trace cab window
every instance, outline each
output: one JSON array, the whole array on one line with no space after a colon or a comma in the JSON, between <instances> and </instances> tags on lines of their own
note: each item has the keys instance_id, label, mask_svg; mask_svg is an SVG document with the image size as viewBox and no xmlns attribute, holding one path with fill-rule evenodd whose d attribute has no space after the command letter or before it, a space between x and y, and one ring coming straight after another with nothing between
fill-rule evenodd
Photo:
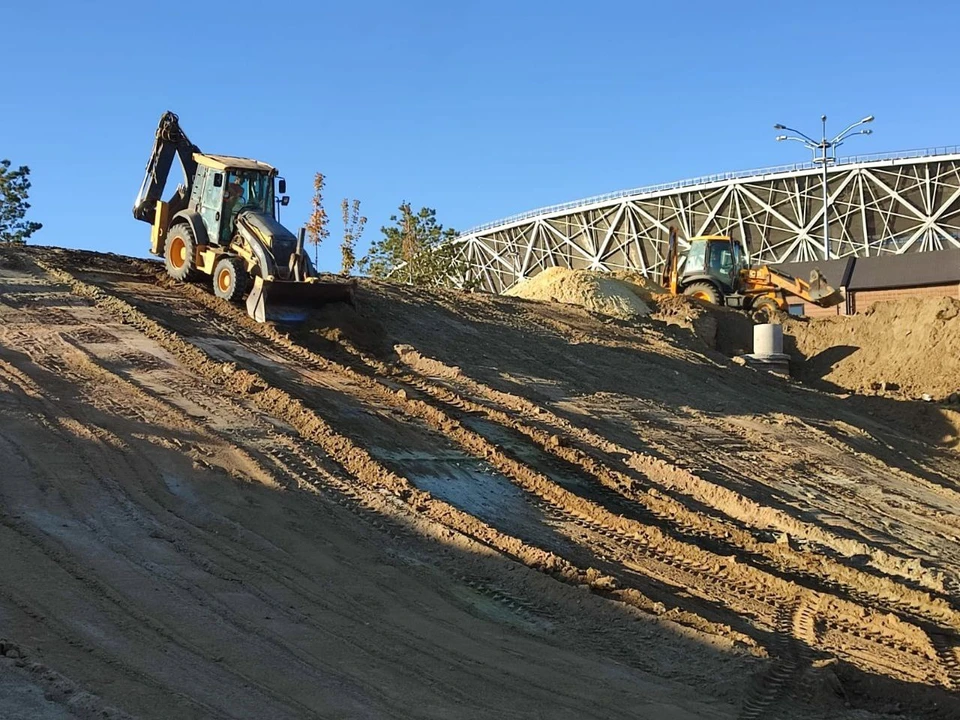
<instances>
[{"instance_id":1,"label":"cab window","mask_svg":"<svg viewBox=\"0 0 960 720\"><path fill-rule=\"evenodd\" d=\"M710 270L727 279L732 278L734 271L734 256L731 243L723 242L711 242L709 264Z\"/></svg>"},{"instance_id":2,"label":"cab window","mask_svg":"<svg viewBox=\"0 0 960 720\"><path fill-rule=\"evenodd\" d=\"M707 243L703 242L692 242L687 253L686 262L684 266L684 272L690 273L703 271L706 259L706 249Z\"/></svg>"}]
</instances>

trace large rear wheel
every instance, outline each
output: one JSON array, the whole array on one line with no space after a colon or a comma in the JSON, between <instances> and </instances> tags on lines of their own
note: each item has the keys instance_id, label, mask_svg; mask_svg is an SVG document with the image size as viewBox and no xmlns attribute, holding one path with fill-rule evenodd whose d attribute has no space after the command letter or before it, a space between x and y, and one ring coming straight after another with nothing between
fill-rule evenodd
<instances>
[{"instance_id":1,"label":"large rear wheel","mask_svg":"<svg viewBox=\"0 0 960 720\"><path fill-rule=\"evenodd\" d=\"M197 279L200 274L196 266L196 254L197 244L191 227L186 223L177 223L168 231L165 249L165 264L168 275L173 278L180 281L187 281Z\"/></svg>"},{"instance_id":2,"label":"large rear wheel","mask_svg":"<svg viewBox=\"0 0 960 720\"><path fill-rule=\"evenodd\" d=\"M720 305L720 295L715 286L707 282L695 282L685 288L683 294L716 305Z\"/></svg>"},{"instance_id":3,"label":"large rear wheel","mask_svg":"<svg viewBox=\"0 0 960 720\"><path fill-rule=\"evenodd\" d=\"M245 263L240 258L233 256L228 256L218 260L213 273L213 289L216 296L229 301L239 301L250 286L250 277L245 267Z\"/></svg>"},{"instance_id":4,"label":"large rear wheel","mask_svg":"<svg viewBox=\"0 0 960 720\"><path fill-rule=\"evenodd\" d=\"M761 297L754 301L751 306L750 312L751 316L755 323L759 324L776 323L780 322L780 315L781 311L779 305L773 298L767 297Z\"/></svg>"}]
</instances>

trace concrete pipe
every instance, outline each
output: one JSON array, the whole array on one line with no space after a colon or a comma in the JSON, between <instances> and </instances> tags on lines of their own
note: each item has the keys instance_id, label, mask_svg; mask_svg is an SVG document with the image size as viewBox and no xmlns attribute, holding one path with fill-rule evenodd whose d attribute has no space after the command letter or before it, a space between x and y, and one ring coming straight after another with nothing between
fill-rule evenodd
<instances>
[{"instance_id":1,"label":"concrete pipe","mask_svg":"<svg viewBox=\"0 0 960 720\"><path fill-rule=\"evenodd\" d=\"M753 351L754 356L765 357L783 355L783 336L782 325L778 324L759 324L754 326Z\"/></svg>"}]
</instances>

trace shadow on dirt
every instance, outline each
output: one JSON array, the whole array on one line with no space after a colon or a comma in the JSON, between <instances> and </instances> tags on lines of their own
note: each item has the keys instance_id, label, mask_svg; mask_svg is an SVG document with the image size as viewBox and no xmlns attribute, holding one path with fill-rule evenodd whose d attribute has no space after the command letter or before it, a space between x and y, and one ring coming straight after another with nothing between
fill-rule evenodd
<instances>
[{"instance_id":1,"label":"shadow on dirt","mask_svg":"<svg viewBox=\"0 0 960 720\"><path fill-rule=\"evenodd\" d=\"M837 346L826 349L815 355L804 360L797 350L795 338L789 335L784 335L784 352L790 355L795 369L794 376L805 382L814 382L823 379L833 368L837 364L861 350L859 347L850 345Z\"/></svg>"},{"instance_id":2,"label":"shadow on dirt","mask_svg":"<svg viewBox=\"0 0 960 720\"><path fill-rule=\"evenodd\" d=\"M597 432L633 450L664 457L662 450L646 440L645 426L676 439L694 430L696 416L777 418L787 414L820 429L853 453L867 453L894 467L951 490L960 489L957 477L936 470L940 460L957 465L957 456L942 443L957 430L930 404L879 397L863 397L817 391L733 364L723 354L707 349L691 330L648 320L633 322L601 320L573 307L486 296L422 291L416 294L384 284L373 293L361 291L360 313L382 325L386 340L360 347L388 362L397 358L386 346L409 344L425 356L464 370L465 374L492 387L542 403L577 426L587 421ZM738 437L707 436L695 453L702 477L814 524L824 522L817 514L803 510L803 498L788 502L772 497L766 488L758 489L749 478L731 472L715 459L709 448L716 447L717 459L738 445ZM727 347L742 345L750 319L731 313L727 321L737 332ZM588 419L565 404L564 399L587 400L598 408ZM833 532L870 543L854 529L836 526ZM831 423L839 419L863 432L854 434L841 432ZM703 427L689 438L694 449L707 430Z\"/></svg>"},{"instance_id":3,"label":"shadow on dirt","mask_svg":"<svg viewBox=\"0 0 960 720\"><path fill-rule=\"evenodd\" d=\"M49 434L62 409L71 408L83 425L110 429L117 436L113 447L88 439L71 438L69 452L75 454L77 480L107 465L116 468L102 477L104 494L72 532L49 541L60 558L67 554L84 575L58 592L83 594L84 584L99 583L127 598L127 611L152 622L136 624L141 642L160 628L154 642L164 647L203 638L203 657L212 673L242 671L261 643L288 657L291 667L302 668L306 660L281 636L257 624L239 656L231 643L207 637L206 624L231 627L242 617L244 632L250 633L252 608L281 591L284 605L272 608L271 628L280 621L296 625L302 641L321 636L329 654L340 643L358 642L343 632L330 636L330 617L360 613L363 641L393 635L400 613L442 604L445 621L474 633L472 642L496 663L501 650L496 640L508 625L515 634L501 667L558 649L609 667L605 695L592 698L591 711L606 708L605 696L620 698L629 688L614 694L614 677L621 677L635 693L652 682L682 695L684 683L693 683L728 705L711 704L710 717L733 717L731 710L749 698L761 698L768 708L789 706L792 718L829 711L832 717L844 717L848 708L934 718L960 709L958 701L943 690L866 673L845 662L811 663L820 658L815 649L792 649L798 642L740 622L740 629L774 654L773 661L763 661L708 646L668 620L630 610L601 588L587 592L551 579L549 570L531 571L504 554L474 553L423 534L422 529L401 520L376 515L328 486L319 495L286 478L281 490L243 481L216 467L197 468L183 449L204 444L204 438L184 429L169 432L163 445L150 442L156 426L91 406L77 386L35 365L25 354L3 348L3 358L56 398L60 412L45 419L27 396L9 395L6 402L32 407L37 428L23 427L22 434ZM157 528L149 522L125 528L124 542L102 547L103 554L116 554L129 570L120 577L108 577L82 559L92 544L102 543L102 532L138 507L177 518L177 563L164 568L171 588L221 587L225 567L229 567L231 607L245 608L237 617L229 610L205 602L163 610L141 598L139 574L156 574L155 559L135 555L134 548L158 545ZM196 701L193 688L155 682L150 669L142 671L135 686L114 679L114 654L90 654L89 643L117 643L116 629L88 620L104 640L64 645L37 638L23 648L27 656L56 655L58 666L108 701L146 717L168 717L170 686L187 702ZM321 592L336 555L303 548L330 548L333 544L363 548L365 568L398 567L420 590L390 588L391 611L363 613L355 598L358 592L374 593L378 584L351 569L350 591ZM273 708L284 708L299 695L273 673L258 675L259 686L273 691ZM664 605L719 616L728 613L663 588ZM456 667L448 680L419 649L409 648L407 660L432 668L432 681L455 682ZM145 470L139 459L149 456L152 466L168 468L183 479L175 490L161 477ZM462 710L477 702L488 711L497 700L460 694L457 701ZM787 673L790 683L779 696L767 693L771 678ZM41 516L37 508L6 505L3 511L19 518ZM613 565L584 551L575 559L604 570ZM382 686L369 709L379 709L387 690ZM45 439L53 449L65 441L54 433ZM511 687L502 687L495 696L509 702ZM647 707L650 698L636 697L637 708ZM97 482L83 482L87 493L95 491ZM338 668L338 683L345 684L345 668ZM704 681L703 672L712 666L715 675ZM252 527L252 517L262 515L263 521ZM343 689L362 693L362 688L349 685ZM312 670L322 677L325 667Z\"/></svg>"}]
</instances>

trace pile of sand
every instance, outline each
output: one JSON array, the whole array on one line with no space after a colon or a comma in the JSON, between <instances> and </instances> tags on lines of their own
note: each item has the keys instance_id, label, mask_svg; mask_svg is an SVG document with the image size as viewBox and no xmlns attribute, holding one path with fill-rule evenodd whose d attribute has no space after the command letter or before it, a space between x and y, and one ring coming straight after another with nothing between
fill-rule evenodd
<instances>
[{"instance_id":1,"label":"pile of sand","mask_svg":"<svg viewBox=\"0 0 960 720\"><path fill-rule=\"evenodd\" d=\"M752 344L752 322L742 313L724 308L718 308L688 297L671 295L663 286L637 272L621 271L610 273L554 267L549 268L508 290L503 294L529 299L554 301L578 305L591 311L623 319L647 316L665 323L688 329L708 347L732 355L750 351Z\"/></svg>"},{"instance_id":2,"label":"pile of sand","mask_svg":"<svg viewBox=\"0 0 960 720\"><path fill-rule=\"evenodd\" d=\"M797 358L805 361L802 372L806 380L822 379L848 390L870 393L881 392L920 398L925 393L935 400L943 400L960 391L960 300L948 297L932 299L908 298L877 303L862 314L801 321L788 320L784 326L786 346Z\"/></svg>"},{"instance_id":3,"label":"pile of sand","mask_svg":"<svg viewBox=\"0 0 960 720\"><path fill-rule=\"evenodd\" d=\"M577 305L591 311L621 319L629 319L650 314L651 310L648 304L641 298L643 287L614 277L607 273L554 267L549 268L509 289L503 294L527 299L551 301Z\"/></svg>"},{"instance_id":4,"label":"pile of sand","mask_svg":"<svg viewBox=\"0 0 960 720\"><path fill-rule=\"evenodd\" d=\"M629 284L629 289L636 293L648 303L652 300L655 301L658 297L669 296L669 292L659 283L635 271L617 271L606 274L607 276L624 282Z\"/></svg>"}]
</instances>

